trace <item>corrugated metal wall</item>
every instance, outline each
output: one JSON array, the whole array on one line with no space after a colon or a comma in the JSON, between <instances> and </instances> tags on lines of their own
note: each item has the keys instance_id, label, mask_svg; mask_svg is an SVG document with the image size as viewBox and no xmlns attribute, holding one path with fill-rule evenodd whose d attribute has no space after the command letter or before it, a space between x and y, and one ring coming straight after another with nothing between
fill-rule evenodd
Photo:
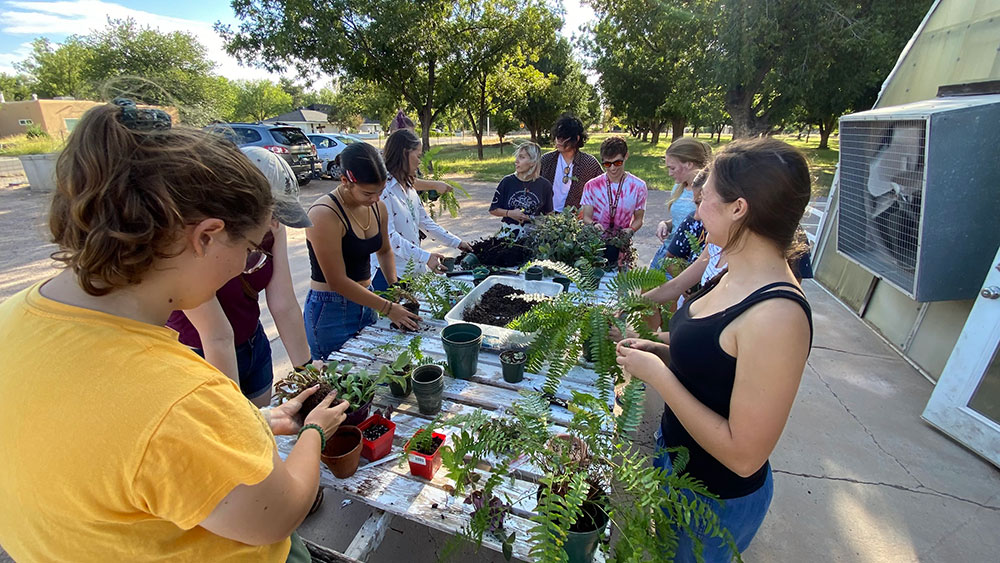
<instances>
[{"instance_id":1,"label":"corrugated metal wall","mask_svg":"<svg viewBox=\"0 0 1000 563\"><path fill-rule=\"evenodd\" d=\"M935 380L939 377L964 325L972 306L972 301L956 301L917 303L836 253L837 202L835 193L817 245L816 278L858 313L874 328ZM935 97L940 85L1000 79L1000 0L940 0L931 9L921 28L904 51L884 86L876 107L886 107ZM997 250L984 248L983 252L993 256Z\"/></svg>"}]
</instances>

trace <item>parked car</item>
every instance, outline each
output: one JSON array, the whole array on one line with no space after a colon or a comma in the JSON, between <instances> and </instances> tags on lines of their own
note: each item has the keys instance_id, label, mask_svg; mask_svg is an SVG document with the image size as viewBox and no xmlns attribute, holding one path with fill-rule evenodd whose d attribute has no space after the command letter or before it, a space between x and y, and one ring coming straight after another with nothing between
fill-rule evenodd
<instances>
[{"instance_id":1,"label":"parked car","mask_svg":"<svg viewBox=\"0 0 1000 563\"><path fill-rule=\"evenodd\" d=\"M317 155L321 162L321 170L334 179L339 179L341 174L340 163L340 154L346 147L347 143L343 139L338 139L338 135L322 133L306 135L316 148Z\"/></svg>"},{"instance_id":2,"label":"parked car","mask_svg":"<svg viewBox=\"0 0 1000 563\"><path fill-rule=\"evenodd\" d=\"M306 185L311 179L319 177L321 170L316 148L298 127L282 124L246 123L215 123L205 127L208 131L223 135L240 147L249 146L260 146L280 156L287 161L296 174L300 186Z\"/></svg>"},{"instance_id":3,"label":"parked car","mask_svg":"<svg viewBox=\"0 0 1000 563\"><path fill-rule=\"evenodd\" d=\"M341 141L346 145L348 145L357 142L366 142L358 136L342 133L337 134L333 134L332 136Z\"/></svg>"}]
</instances>

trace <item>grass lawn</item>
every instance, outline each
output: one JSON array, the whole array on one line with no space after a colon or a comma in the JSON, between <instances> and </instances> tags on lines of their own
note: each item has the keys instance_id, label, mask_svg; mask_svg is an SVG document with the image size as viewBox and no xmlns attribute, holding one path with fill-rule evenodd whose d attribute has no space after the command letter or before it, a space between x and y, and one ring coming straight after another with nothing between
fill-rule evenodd
<instances>
[{"instance_id":1,"label":"grass lawn","mask_svg":"<svg viewBox=\"0 0 1000 563\"><path fill-rule=\"evenodd\" d=\"M502 156L499 144L495 142L484 146L484 160L478 160L476 144L445 144L436 159L447 166L449 174L468 176L480 181L497 182L504 176L513 172L513 147L505 141ZM669 137L662 136L659 144L655 146L626 136L631 156L625 166L628 171L643 179L651 189L668 190L673 186L674 182L667 172L663 162L664 153L669 143ZM809 143L797 140L795 135L780 135L776 137L803 150L809 160L814 179L813 197L828 195L838 158L839 138L830 137L830 150L820 150L816 148L819 142L819 134L811 136ZM610 133L593 134L583 150L597 157L600 144ZM730 138L723 136L721 143L711 141L713 150L729 142ZM526 137L509 138L515 145L527 139ZM700 139L707 140L707 135L700 135ZM549 151L552 147L543 147L543 151Z\"/></svg>"}]
</instances>

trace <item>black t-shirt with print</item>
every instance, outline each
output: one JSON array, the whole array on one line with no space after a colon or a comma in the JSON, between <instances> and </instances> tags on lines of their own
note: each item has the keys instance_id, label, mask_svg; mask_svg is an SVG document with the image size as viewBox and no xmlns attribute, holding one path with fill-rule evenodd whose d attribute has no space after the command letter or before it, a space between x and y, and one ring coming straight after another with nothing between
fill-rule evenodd
<instances>
[{"instance_id":1,"label":"black t-shirt with print","mask_svg":"<svg viewBox=\"0 0 1000 563\"><path fill-rule=\"evenodd\" d=\"M496 190L490 209L505 209L509 210L518 209L523 210L526 215L533 216L542 215L553 211L553 190L551 182L547 178L540 177L530 182L522 181L512 173L501 180ZM504 217L502 221L509 224L517 224L517 221Z\"/></svg>"}]
</instances>

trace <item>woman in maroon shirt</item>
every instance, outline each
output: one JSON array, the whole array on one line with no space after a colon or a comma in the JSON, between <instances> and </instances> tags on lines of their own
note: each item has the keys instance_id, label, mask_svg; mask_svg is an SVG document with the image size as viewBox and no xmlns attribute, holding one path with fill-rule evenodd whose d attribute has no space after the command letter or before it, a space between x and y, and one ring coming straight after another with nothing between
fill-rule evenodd
<instances>
[{"instance_id":1,"label":"woman in maroon shirt","mask_svg":"<svg viewBox=\"0 0 1000 563\"><path fill-rule=\"evenodd\" d=\"M217 292L215 298L194 309L174 312L166 325L178 331L180 341L192 348L214 366L238 383L245 396L258 406L263 407L270 403L273 380L273 369L270 344L260 321L259 291L264 291L268 307L293 366L302 366L310 362L310 353L306 337L301 309L295 296L289 266L285 226L304 228L312 225L298 201L298 185L293 171L283 159L261 147L246 147L241 149L261 171L270 183L276 203L270 230L261 242L262 258L253 272L241 274L231 280Z\"/></svg>"}]
</instances>

